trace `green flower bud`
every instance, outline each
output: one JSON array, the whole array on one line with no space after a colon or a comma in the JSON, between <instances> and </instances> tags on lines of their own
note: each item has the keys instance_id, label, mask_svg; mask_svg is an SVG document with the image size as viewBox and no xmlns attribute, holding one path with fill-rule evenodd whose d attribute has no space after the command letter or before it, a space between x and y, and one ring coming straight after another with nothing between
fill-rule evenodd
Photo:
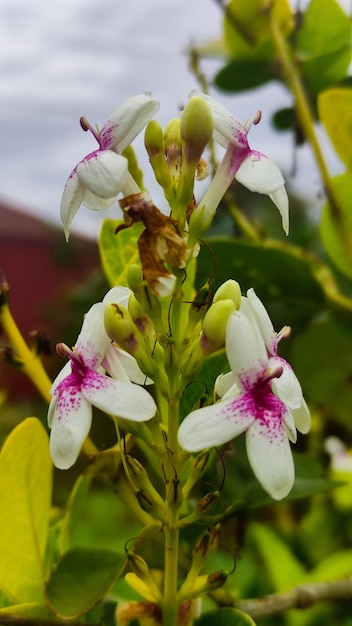
<instances>
[{"instance_id":1,"label":"green flower bud","mask_svg":"<svg viewBox=\"0 0 352 626\"><path fill-rule=\"evenodd\" d=\"M183 501L183 493L181 484L179 479L175 478L170 482L167 494L167 501L171 509L179 509Z\"/></svg>"},{"instance_id":2,"label":"green flower bud","mask_svg":"<svg viewBox=\"0 0 352 626\"><path fill-rule=\"evenodd\" d=\"M224 343L227 323L230 316L236 309L235 302L231 299L226 299L222 300L218 300L211 305L206 314L203 321L203 332L205 339L209 342L218 344L219 346ZM207 347L204 343L204 347L207 349Z\"/></svg>"},{"instance_id":3,"label":"green flower bud","mask_svg":"<svg viewBox=\"0 0 352 626\"><path fill-rule=\"evenodd\" d=\"M197 166L205 147L212 137L213 129L213 119L208 105L202 97L193 95L187 103L182 114L181 125L181 135L185 142L184 158L187 163L191 163Z\"/></svg>"},{"instance_id":4,"label":"green flower bud","mask_svg":"<svg viewBox=\"0 0 352 626\"><path fill-rule=\"evenodd\" d=\"M208 450L204 450L194 459L190 468L187 480L184 486L184 495L188 494L192 488L200 479L203 475L207 468L209 462L210 454Z\"/></svg>"},{"instance_id":5,"label":"green flower bud","mask_svg":"<svg viewBox=\"0 0 352 626\"><path fill-rule=\"evenodd\" d=\"M180 174L182 159L182 140L180 130L181 120L178 118L173 118L168 124L165 129L164 135L165 143L165 153L168 167L172 178L178 180Z\"/></svg>"},{"instance_id":6,"label":"green flower bud","mask_svg":"<svg viewBox=\"0 0 352 626\"><path fill-rule=\"evenodd\" d=\"M106 332L111 339L131 354L135 354L137 352L139 345L139 334L137 329L129 312L123 307L119 305L110 303L106 307L104 313L104 320Z\"/></svg>"},{"instance_id":7,"label":"green flower bud","mask_svg":"<svg viewBox=\"0 0 352 626\"><path fill-rule=\"evenodd\" d=\"M143 275L142 270L140 266L136 264L131 264L128 269L127 273L127 277L128 285L132 291L134 291L140 288L143 284Z\"/></svg>"},{"instance_id":8,"label":"green flower bud","mask_svg":"<svg viewBox=\"0 0 352 626\"><path fill-rule=\"evenodd\" d=\"M235 305L236 310L239 310L241 305L241 290L239 284L236 280L229 279L222 284L217 290L214 295L213 300L214 303L221 300L225 300L229 299L233 301Z\"/></svg>"},{"instance_id":9,"label":"green flower bud","mask_svg":"<svg viewBox=\"0 0 352 626\"><path fill-rule=\"evenodd\" d=\"M145 493L152 506L157 502L160 507L160 505L164 506L164 502L162 498L155 488L152 484L146 471L142 464L138 460L134 458L129 455L126 456L126 461L130 471L131 477L136 487Z\"/></svg>"},{"instance_id":10,"label":"green flower bud","mask_svg":"<svg viewBox=\"0 0 352 626\"><path fill-rule=\"evenodd\" d=\"M153 169L156 180L164 189L168 189L171 184L171 175L165 159L165 152L163 131L161 126L156 120L152 120L148 125L145 132L145 146L149 156L151 165Z\"/></svg>"}]
</instances>

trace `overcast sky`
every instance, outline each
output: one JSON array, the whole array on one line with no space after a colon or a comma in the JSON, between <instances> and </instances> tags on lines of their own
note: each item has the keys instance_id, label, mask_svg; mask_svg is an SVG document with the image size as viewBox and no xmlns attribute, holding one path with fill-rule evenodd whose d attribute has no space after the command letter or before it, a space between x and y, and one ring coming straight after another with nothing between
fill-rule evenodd
<instances>
[{"instance_id":1,"label":"overcast sky","mask_svg":"<svg viewBox=\"0 0 352 626\"><path fill-rule=\"evenodd\" d=\"M59 209L62 190L68 175L76 163L96 147L94 138L80 129L79 118L85 114L91 123L102 125L107 117L125 98L148 90L162 103L157 118L163 125L177 113L191 89L199 87L188 69L185 51L191 43L200 43L221 36L222 14L213 0L60 0L56 3L45 0L0 0L0 70L1 92L0 121L0 198L54 223L59 223ZM289 95L279 86L273 86L239 96L228 96L212 92L242 120L252 116L259 107L263 112L263 122L251 131L251 145L279 161L288 175L292 161L289 138L283 151L283 141L270 130L270 117L273 107L290 105ZM74 222L74 230L94 236L103 216L82 208ZM301 159L301 169L305 174L304 182L313 194L319 193L319 179L308 154L304 153ZM217 68L215 63L205 63L204 68L211 77ZM117 216L116 208L108 213ZM142 138L137 145L141 150Z\"/></svg>"}]
</instances>

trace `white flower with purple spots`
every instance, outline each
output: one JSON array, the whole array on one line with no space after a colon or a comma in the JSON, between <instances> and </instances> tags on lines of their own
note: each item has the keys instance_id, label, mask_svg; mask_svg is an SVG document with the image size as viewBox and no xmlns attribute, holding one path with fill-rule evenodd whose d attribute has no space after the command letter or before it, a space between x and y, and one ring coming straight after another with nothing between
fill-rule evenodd
<instances>
[{"instance_id":1,"label":"white flower with purple spots","mask_svg":"<svg viewBox=\"0 0 352 626\"><path fill-rule=\"evenodd\" d=\"M128 162L120 153L128 147L149 121L159 108L159 103L146 93L138 95L128 99L112 113L100 131L90 126L85 118L81 118L81 125L84 130L90 130L99 144L99 148L84 157L72 171L66 183L61 202L61 216L67 240L71 223L81 204L93 210L105 209L112 205L120 192L127 194L140 192L139 188L128 171Z\"/></svg>"},{"instance_id":2,"label":"white flower with purple spots","mask_svg":"<svg viewBox=\"0 0 352 626\"><path fill-rule=\"evenodd\" d=\"M85 316L80 334L72 350L63 344L59 344L58 349L59 353L69 357L69 361L60 372L53 384L51 390L52 398L48 413L48 423L51 430L50 441L51 456L55 465L61 469L67 469L75 463L82 445L90 430L92 417L92 406L118 418L136 421L147 421L155 415L156 406L152 397L145 389L131 382L130 378L142 383L145 378L134 359L128 355L123 364L118 360L119 352L114 349L104 327L103 314L107 303L127 304L130 292L127 288L117 287L108 292L103 301L93 305ZM104 374L111 364L111 378Z\"/></svg>"},{"instance_id":3,"label":"white flower with purple spots","mask_svg":"<svg viewBox=\"0 0 352 626\"><path fill-rule=\"evenodd\" d=\"M221 200L234 178L251 191L268 195L277 207L281 215L283 229L287 235L289 224L289 207L284 178L278 166L264 154L250 148L247 135L252 125L260 122L260 111L256 116L252 123L244 125L214 98L195 91L190 94L203 97L207 103L213 116L214 130L214 139L221 145L226 148L226 152L212 182L194 213L196 219L197 211L201 214L203 229L208 227Z\"/></svg>"},{"instance_id":4,"label":"white flower with purple spots","mask_svg":"<svg viewBox=\"0 0 352 626\"><path fill-rule=\"evenodd\" d=\"M222 401L194 411L187 416L180 427L178 437L180 445L187 451L197 451L222 444L245 432L247 454L254 473L264 489L274 498L280 500L288 494L294 484L294 465L289 441L294 443L297 437L296 428L303 433L308 432L310 425L310 414L303 397L300 385L292 369L286 361L277 356L277 343L280 335L275 335L270 319L264 307L253 291L249 290L247 298L242 298L241 308L229 317L226 333L226 351L232 371L219 379L215 388Z\"/></svg>"}]
</instances>

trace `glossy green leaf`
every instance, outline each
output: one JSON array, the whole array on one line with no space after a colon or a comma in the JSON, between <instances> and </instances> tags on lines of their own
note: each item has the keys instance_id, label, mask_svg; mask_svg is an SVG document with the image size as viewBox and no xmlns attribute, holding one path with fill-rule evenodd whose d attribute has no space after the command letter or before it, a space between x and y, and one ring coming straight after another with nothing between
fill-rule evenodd
<instances>
[{"instance_id":1,"label":"glossy green leaf","mask_svg":"<svg viewBox=\"0 0 352 626\"><path fill-rule=\"evenodd\" d=\"M116 227L123 223L121 220L117 220L105 219L102 225L99 237L99 247L102 266L107 279L111 286L122 285L127 287L127 272L130 265L139 263L138 247L137 245L138 239L144 228L142 224L137 223L126 229L122 230L117 234L115 232Z\"/></svg>"},{"instance_id":2,"label":"glossy green leaf","mask_svg":"<svg viewBox=\"0 0 352 626\"><path fill-rule=\"evenodd\" d=\"M332 187L339 205L339 214L336 216L336 211L329 202L326 202L323 208L320 226L320 235L326 251L337 269L347 277L352 279L352 207L351 203L352 191L352 172L347 172L332 179Z\"/></svg>"},{"instance_id":3,"label":"glossy green leaf","mask_svg":"<svg viewBox=\"0 0 352 626\"><path fill-rule=\"evenodd\" d=\"M317 93L321 90L340 81L344 78L351 60L351 25L348 17L336 0L311 0L303 17L303 23L298 32L297 41L297 52L300 63L300 69L307 86L312 92Z\"/></svg>"},{"instance_id":4,"label":"glossy green leaf","mask_svg":"<svg viewBox=\"0 0 352 626\"><path fill-rule=\"evenodd\" d=\"M196 626L255 626L255 623L251 617L239 610L231 608L219 608L219 609L206 613L194 622Z\"/></svg>"},{"instance_id":5,"label":"glossy green leaf","mask_svg":"<svg viewBox=\"0 0 352 626\"><path fill-rule=\"evenodd\" d=\"M47 540L51 498L52 474L52 465L49 453L48 435L39 420L35 418L27 418L14 429L5 441L0 458L0 587L15 603L43 601L44 569L44 559Z\"/></svg>"},{"instance_id":6,"label":"glossy green leaf","mask_svg":"<svg viewBox=\"0 0 352 626\"><path fill-rule=\"evenodd\" d=\"M274 591L284 591L300 583L306 572L302 565L292 552L287 544L279 537L277 533L268 526L261 524L255 523L251 525L250 536L254 541L264 563L266 571L266 575L270 578Z\"/></svg>"},{"instance_id":7,"label":"glossy green leaf","mask_svg":"<svg viewBox=\"0 0 352 626\"><path fill-rule=\"evenodd\" d=\"M276 324L298 326L307 322L311 316L320 311L325 301L323 288L319 281L320 266L316 259L311 259L301 251L295 248L275 242L267 242L261 245L248 243L233 238L217 237L207 240L217 259L215 278L211 286L215 290L221 283L230 278L236 279L239 283L243 294L248 288L253 287L273 316ZM201 252L198 260L197 285L203 284L210 275L213 269L213 261L209 254Z\"/></svg>"},{"instance_id":8,"label":"glossy green leaf","mask_svg":"<svg viewBox=\"0 0 352 626\"><path fill-rule=\"evenodd\" d=\"M47 582L46 589L47 600L51 608L61 618L75 618L85 613L107 594L117 577L125 561L125 556L109 550L103 550L91 548L75 548L65 553L53 569Z\"/></svg>"},{"instance_id":9,"label":"glossy green leaf","mask_svg":"<svg viewBox=\"0 0 352 626\"><path fill-rule=\"evenodd\" d=\"M330 316L319 319L303 332L296 337L290 353L290 361L310 400L318 406L324 406L324 412L328 412L332 417L350 425L351 419L352 393L351 381L352 377L352 332L351 323Z\"/></svg>"},{"instance_id":10,"label":"glossy green leaf","mask_svg":"<svg viewBox=\"0 0 352 626\"><path fill-rule=\"evenodd\" d=\"M264 9L265 3L261 0L232 0L226 6L226 15L224 25L225 40L231 57L235 59L255 57L260 58L268 58L272 57L274 50L271 40L269 22L266 11ZM272 6L273 15L281 30L286 35L293 30L293 21L292 10L287 0L275 0Z\"/></svg>"},{"instance_id":11,"label":"glossy green leaf","mask_svg":"<svg viewBox=\"0 0 352 626\"><path fill-rule=\"evenodd\" d=\"M326 130L330 140L339 157L348 168L352 169L352 88L334 88L321 93L318 98L318 108L319 118Z\"/></svg>"},{"instance_id":12,"label":"glossy green leaf","mask_svg":"<svg viewBox=\"0 0 352 626\"><path fill-rule=\"evenodd\" d=\"M276 77L271 63L261 58L253 59L241 59L232 61L221 70L215 77L215 83L221 90L233 92L256 88L261 85Z\"/></svg>"}]
</instances>

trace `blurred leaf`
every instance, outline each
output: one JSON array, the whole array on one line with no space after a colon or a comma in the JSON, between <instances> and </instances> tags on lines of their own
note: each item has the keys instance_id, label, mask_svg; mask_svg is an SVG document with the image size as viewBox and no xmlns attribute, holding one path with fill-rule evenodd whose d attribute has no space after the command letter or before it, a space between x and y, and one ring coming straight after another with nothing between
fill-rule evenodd
<instances>
[{"instance_id":1,"label":"blurred leaf","mask_svg":"<svg viewBox=\"0 0 352 626\"><path fill-rule=\"evenodd\" d=\"M13 616L15 621L16 618L22 618L32 624L34 623L34 619L38 620L38 626L40 626L42 620L46 620L52 622L55 618L53 613L46 604L44 604L33 602L27 602L29 603L18 604L10 606L0 610L0 624L2 624L1 616L4 615ZM19 619L18 622L14 621L13 623L21 623ZM3 624L7 624L5 620ZM24 623L28 623L25 620Z\"/></svg>"},{"instance_id":2,"label":"blurred leaf","mask_svg":"<svg viewBox=\"0 0 352 626\"><path fill-rule=\"evenodd\" d=\"M327 581L347 577L352 575L352 550L343 550L345 551L333 554L320 561L316 567L306 576L305 580L314 581Z\"/></svg>"},{"instance_id":3,"label":"blurred leaf","mask_svg":"<svg viewBox=\"0 0 352 626\"><path fill-rule=\"evenodd\" d=\"M352 207L351 203L352 191L352 172L347 172L333 178L331 182L334 191L340 208L341 213L338 217L335 210L328 201L324 204L320 226L320 235L326 251L334 264L339 271L349 278L352 278Z\"/></svg>"},{"instance_id":4,"label":"blurred leaf","mask_svg":"<svg viewBox=\"0 0 352 626\"><path fill-rule=\"evenodd\" d=\"M294 109L292 107L288 108L284 108L277 111L273 114L272 119L273 124L276 129L280 131L283 131L295 129L297 121Z\"/></svg>"},{"instance_id":5,"label":"blurred leaf","mask_svg":"<svg viewBox=\"0 0 352 626\"><path fill-rule=\"evenodd\" d=\"M226 13L224 25L225 40L230 54L233 59L247 59L251 57L264 58L269 58L273 56L274 49L271 40L269 24L265 10L263 0L232 0L226 6ZM271 8L274 18L284 35L289 34L293 28L293 16L291 8L287 0L274 0Z\"/></svg>"},{"instance_id":6,"label":"blurred leaf","mask_svg":"<svg viewBox=\"0 0 352 626\"><path fill-rule=\"evenodd\" d=\"M65 553L52 571L46 586L46 593L49 604L55 613L61 618L73 618L78 617L86 612L105 596L115 581L125 562L125 556L111 551L91 548L76 548Z\"/></svg>"},{"instance_id":7,"label":"blurred leaf","mask_svg":"<svg viewBox=\"0 0 352 626\"><path fill-rule=\"evenodd\" d=\"M233 92L255 88L277 77L272 68L271 62L258 58L252 59L241 59L232 61L221 70L216 76L214 81L216 86L225 91L229 91Z\"/></svg>"},{"instance_id":8,"label":"blurred leaf","mask_svg":"<svg viewBox=\"0 0 352 626\"><path fill-rule=\"evenodd\" d=\"M348 168L352 170L352 89L344 88L336 88L325 91L318 96L318 107L319 117L327 132L330 140L339 157Z\"/></svg>"},{"instance_id":9,"label":"blurred leaf","mask_svg":"<svg viewBox=\"0 0 352 626\"><path fill-rule=\"evenodd\" d=\"M45 548L47 541L51 498L52 476L52 465L50 457L48 436L39 420L35 418L27 418L14 429L6 440L1 453L0 462L0 586L14 602L40 602L43 598Z\"/></svg>"},{"instance_id":10,"label":"blurred leaf","mask_svg":"<svg viewBox=\"0 0 352 626\"><path fill-rule=\"evenodd\" d=\"M264 562L267 572L272 582L275 591L284 591L300 583L306 572L303 566L291 551L287 544L272 530L267 526L257 523L253 523L250 528L250 535L254 540Z\"/></svg>"},{"instance_id":11,"label":"blurred leaf","mask_svg":"<svg viewBox=\"0 0 352 626\"><path fill-rule=\"evenodd\" d=\"M303 382L305 392L311 401L321 406L334 417L349 425L351 418L352 394L352 361L351 357L352 349L352 330L351 325L331 316L327 316L317 321L295 338L290 355L291 362L299 379Z\"/></svg>"},{"instance_id":12,"label":"blurred leaf","mask_svg":"<svg viewBox=\"0 0 352 626\"><path fill-rule=\"evenodd\" d=\"M221 608L209 612L194 621L195 626L255 626L255 623L250 616L236 609L228 608Z\"/></svg>"},{"instance_id":13,"label":"blurred leaf","mask_svg":"<svg viewBox=\"0 0 352 626\"><path fill-rule=\"evenodd\" d=\"M303 17L303 23L298 32L296 52L299 58L301 72L306 84L307 88L316 94L321 90L342 80L345 76L351 60L351 21L336 0L311 0Z\"/></svg>"},{"instance_id":14,"label":"blurred leaf","mask_svg":"<svg viewBox=\"0 0 352 626\"><path fill-rule=\"evenodd\" d=\"M137 243L140 235L144 228L142 224L137 223L128 228L121 231L117 234L115 232L116 227L125 222L118 220L105 219L102 225L99 237L99 247L102 266L107 279L111 286L122 285L127 287L127 273L129 266L133 263L139 264L139 259Z\"/></svg>"},{"instance_id":15,"label":"blurred leaf","mask_svg":"<svg viewBox=\"0 0 352 626\"><path fill-rule=\"evenodd\" d=\"M282 312L278 311L277 319L281 325L298 326L305 323L324 306L325 300L323 288L318 279L321 266L318 261L296 248L272 241L267 241L261 244L248 243L232 238L219 237L206 240L213 250L217 260L215 279L211 286L215 290L221 283L230 278L236 279L239 283L244 294L249 287L253 287L272 315L274 309L284 305L284 313L285 319L282 319ZM211 274L213 267L213 260L210 255L202 252L198 258L197 281L199 285L203 284Z\"/></svg>"}]
</instances>

